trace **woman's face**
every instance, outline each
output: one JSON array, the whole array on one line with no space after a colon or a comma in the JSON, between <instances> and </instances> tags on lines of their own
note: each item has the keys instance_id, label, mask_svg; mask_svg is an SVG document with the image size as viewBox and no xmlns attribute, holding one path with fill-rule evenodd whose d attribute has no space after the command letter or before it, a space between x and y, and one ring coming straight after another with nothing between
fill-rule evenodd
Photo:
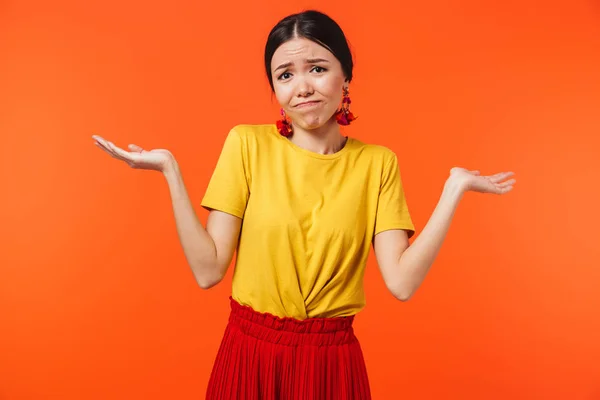
<instances>
[{"instance_id":1,"label":"woman's face","mask_svg":"<svg viewBox=\"0 0 600 400\"><path fill-rule=\"evenodd\" d=\"M314 42L304 38L296 38L282 44L274 53L271 63L272 78L276 97L281 106L296 125L304 129L316 129L327 123L339 107L342 97L342 90L345 83L345 77L340 62L329 50Z\"/></svg>"}]
</instances>

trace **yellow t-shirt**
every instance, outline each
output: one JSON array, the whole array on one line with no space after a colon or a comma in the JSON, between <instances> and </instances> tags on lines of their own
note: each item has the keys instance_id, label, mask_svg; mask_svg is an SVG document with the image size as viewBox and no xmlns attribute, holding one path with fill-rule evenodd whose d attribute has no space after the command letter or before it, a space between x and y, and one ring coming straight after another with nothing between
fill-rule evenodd
<instances>
[{"instance_id":1,"label":"yellow t-shirt","mask_svg":"<svg viewBox=\"0 0 600 400\"><path fill-rule=\"evenodd\" d=\"M232 285L232 296L236 301L257 311L283 317L302 319L313 317L335 317L355 314L365 306L363 279L367 258L374 235L385 230L406 229L412 237L414 228L406 203L396 155L390 150L382 146L365 144L351 137L338 153L323 155L301 148L279 134L275 125L238 125L230 131L202 202L203 207L222 211L243 218Z\"/></svg>"}]
</instances>

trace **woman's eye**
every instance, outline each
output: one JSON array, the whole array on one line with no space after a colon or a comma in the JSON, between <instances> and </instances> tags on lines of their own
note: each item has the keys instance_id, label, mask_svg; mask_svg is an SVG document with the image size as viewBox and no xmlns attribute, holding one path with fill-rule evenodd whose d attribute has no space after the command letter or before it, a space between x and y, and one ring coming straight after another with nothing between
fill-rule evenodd
<instances>
[{"instance_id":1,"label":"woman's eye","mask_svg":"<svg viewBox=\"0 0 600 400\"><path fill-rule=\"evenodd\" d=\"M316 66L313 68L313 72L314 71L318 73L320 73L326 71L326 69L322 67L318 66Z\"/></svg>"},{"instance_id":2,"label":"woman's eye","mask_svg":"<svg viewBox=\"0 0 600 400\"><path fill-rule=\"evenodd\" d=\"M290 77L290 73L289 72L285 72L281 74L278 79L281 80L283 79L284 80L289 78Z\"/></svg>"}]
</instances>

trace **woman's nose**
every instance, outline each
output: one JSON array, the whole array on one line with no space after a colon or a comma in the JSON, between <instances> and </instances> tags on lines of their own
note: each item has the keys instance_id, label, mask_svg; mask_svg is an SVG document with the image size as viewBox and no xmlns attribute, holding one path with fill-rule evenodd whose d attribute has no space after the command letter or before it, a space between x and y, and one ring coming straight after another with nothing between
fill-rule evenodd
<instances>
[{"instance_id":1,"label":"woman's nose","mask_svg":"<svg viewBox=\"0 0 600 400\"><path fill-rule=\"evenodd\" d=\"M298 97L305 97L313 93L313 90L311 86L307 80L302 79L298 84L297 88L296 93Z\"/></svg>"}]
</instances>

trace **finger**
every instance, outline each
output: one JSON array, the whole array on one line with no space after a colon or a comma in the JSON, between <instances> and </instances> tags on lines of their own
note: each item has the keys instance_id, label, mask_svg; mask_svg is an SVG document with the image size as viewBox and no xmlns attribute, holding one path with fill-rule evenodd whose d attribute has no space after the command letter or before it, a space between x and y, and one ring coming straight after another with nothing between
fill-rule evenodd
<instances>
[{"instance_id":1,"label":"finger","mask_svg":"<svg viewBox=\"0 0 600 400\"><path fill-rule=\"evenodd\" d=\"M131 153L128 152L122 149L115 145L111 142L108 142L109 145L111 149L114 153L124 161L130 162L134 161L132 157Z\"/></svg>"},{"instance_id":2,"label":"finger","mask_svg":"<svg viewBox=\"0 0 600 400\"><path fill-rule=\"evenodd\" d=\"M110 153L107 149L104 148L99 142L95 141L94 144L96 146L101 149L101 150L105 152Z\"/></svg>"},{"instance_id":3,"label":"finger","mask_svg":"<svg viewBox=\"0 0 600 400\"><path fill-rule=\"evenodd\" d=\"M143 152L143 148L140 147L140 146L133 144L129 144L128 147L131 151L140 153Z\"/></svg>"},{"instance_id":4,"label":"finger","mask_svg":"<svg viewBox=\"0 0 600 400\"><path fill-rule=\"evenodd\" d=\"M95 144L108 153L113 154L112 150L109 147L106 141L100 138L97 138Z\"/></svg>"},{"instance_id":5,"label":"finger","mask_svg":"<svg viewBox=\"0 0 600 400\"><path fill-rule=\"evenodd\" d=\"M114 148L114 144L112 147L110 142L104 142L103 145L108 153L113 157L119 160L124 161L128 161L125 159L116 152Z\"/></svg>"},{"instance_id":6,"label":"finger","mask_svg":"<svg viewBox=\"0 0 600 400\"><path fill-rule=\"evenodd\" d=\"M480 171L478 170L470 170L472 171L468 171L472 174L477 176L480 175Z\"/></svg>"},{"instance_id":7,"label":"finger","mask_svg":"<svg viewBox=\"0 0 600 400\"><path fill-rule=\"evenodd\" d=\"M494 182L495 183L502 181L514 175L514 173L512 172L500 172L502 173L495 174L491 176L488 177L490 181Z\"/></svg>"},{"instance_id":8,"label":"finger","mask_svg":"<svg viewBox=\"0 0 600 400\"><path fill-rule=\"evenodd\" d=\"M492 178L490 179L505 178L514 175L514 173L512 172L501 172L499 173L494 174L488 177Z\"/></svg>"},{"instance_id":9,"label":"finger","mask_svg":"<svg viewBox=\"0 0 600 400\"><path fill-rule=\"evenodd\" d=\"M93 135L92 138L97 141L103 144L106 144L108 141L104 138L98 135Z\"/></svg>"},{"instance_id":10,"label":"finger","mask_svg":"<svg viewBox=\"0 0 600 400\"><path fill-rule=\"evenodd\" d=\"M514 186L512 185L514 184L507 184L501 183L503 184L496 184L494 188L494 192L498 194L503 194L508 192L512 190Z\"/></svg>"},{"instance_id":11,"label":"finger","mask_svg":"<svg viewBox=\"0 0 600 400\"><path fill-rule=\"evenodd\" d=\"M103 138L99 137L96 137L95 139L97 143L99 143L107 152L112 153L114 153L113 152L109 145L107 140Z\"/></svg>"},{"instance_id":12,"label":"finger","mask_svg":"<svg viewBox=\"0 0 600 400\"><path fill-rule=\"evenodd\" d=\"M114 158L128 163L133 161L127 157L128 153L118 147L111 142L101 137L95 138L101 147L110 155Z\"/></svg>"},{"instance_id":13,"label":"finger","mask_svg":"<svg viewBox=\"0 0 600 400\"><path fill-rule=\"evenodd\" d=\"M124 161L119 157L114 153L114 152L107 148L100 142L95 142L95 145L108 154L112 157L121 161Z\"/></svg>"},{"instance_id":14,"label":"finger","mask_svg":"<svg viewBox=\"0 0 600 400\"><path fill-rule=\"evenodd\" d=\"M118 150L119 150L123 151L120 149L111 142L104 139L98 142L103 146L110 155L115 158L122 161L128 162L129 160L126 158L121 154L119 154Z\"/></svg>"},{"instance_id":15,"label":"finger","mask_svg":"<svg viewBox=\"0 0 600 400\"><path fill-rule=\"evenodd\" d=\"M509 180L501 183L497 183L496 186L500 188L502 188L514 185L514 184L516 181L515 179L511 179Z\"/></svg>"}]
</instances>

